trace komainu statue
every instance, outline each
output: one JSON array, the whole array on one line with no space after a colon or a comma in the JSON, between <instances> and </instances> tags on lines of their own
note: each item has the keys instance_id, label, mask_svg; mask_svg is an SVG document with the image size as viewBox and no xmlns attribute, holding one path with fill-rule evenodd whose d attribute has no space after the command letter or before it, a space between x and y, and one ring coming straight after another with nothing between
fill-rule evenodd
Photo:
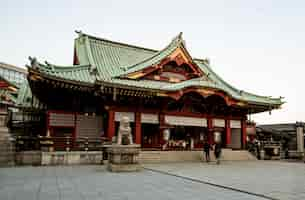
<instances>
[{"instance_id":1,"label":"komainu statue","mask_svg":"<svg viewBox=\"0 0 305 200\"><path fill-rule=\"evenodd\" d=\"M118 135L117 144L122 145L126 145L133 144L132 134L131 133L131 129L129 123L129 118L127 116L123 116L120 122L119 130L118 131Z\"/></svg>"}]
</instances>

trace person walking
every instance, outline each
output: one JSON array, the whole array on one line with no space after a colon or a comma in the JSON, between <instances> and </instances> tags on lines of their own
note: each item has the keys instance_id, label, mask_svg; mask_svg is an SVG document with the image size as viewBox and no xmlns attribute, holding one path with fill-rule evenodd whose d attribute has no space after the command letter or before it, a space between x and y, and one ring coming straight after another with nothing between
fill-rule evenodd
<instances>
[{"instance_id":1,"label":"person walking","mask_svg":"<svg viewBox=\"0 0 305 200\"><path fill-rule=\"evenodd\" d=\"M210 152L211 146L207 140L205 140L203 146L203 148L205 156L206 162L209 162L210 160Z\"/></svg>"}]
</instances>

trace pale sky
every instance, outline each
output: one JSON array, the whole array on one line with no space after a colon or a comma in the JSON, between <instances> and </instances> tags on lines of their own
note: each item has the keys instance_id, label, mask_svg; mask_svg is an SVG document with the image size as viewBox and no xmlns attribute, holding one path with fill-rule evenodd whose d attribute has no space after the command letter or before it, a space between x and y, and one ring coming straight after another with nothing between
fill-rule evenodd
<instances>
[{"instance_id":1,"label":"pale sky","mask_svg":"<svg viewBox=\"0 0 305 200\"><path fill-rule=\"evenodd\" d=\"M57 0L48 1L34 0L0 0L0 61L19 66L24 66L28 61L28 56L35 56L41 61L47 60L52 63L60 65L72 65L74 37L76 38L75 30L81 30L86 33L113 40L161 50L180 32L182 32L188 49L194 58L210 58L214 70L225 80L239 89L262 95L277 97L284 96L286 102L280 110L273 111L271 115L264 113L251 116L260 124L305 121L305 107L303 102L305 95L304 85L305 49L305 1L288 0L217 0L194 0L180 1L150 0L130 1L75 0L71 1Z\"/></svg>"}]
</instances>

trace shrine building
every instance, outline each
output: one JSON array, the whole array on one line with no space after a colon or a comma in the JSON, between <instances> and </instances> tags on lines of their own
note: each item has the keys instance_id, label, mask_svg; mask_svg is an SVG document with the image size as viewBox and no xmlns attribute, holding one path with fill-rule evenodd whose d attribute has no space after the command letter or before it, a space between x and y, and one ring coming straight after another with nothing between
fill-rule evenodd
<instances>
[{"instance_id":1,"label":"shrine building","mask_svg":"<svg viewBox=\"0 0 305 200\"><path fill-rule=\"evenodd\" d=\"M220 132L222 136L222 143L224 148L241 149L245 147L246 139L247 115L257 113L279 109L283 103L282 99L261 96L237 89L225 81L212 70L208 60L192 58L186 47L181 33L177 36L162 50L156 50L113 41L78 32L78 37L75 39L73 65L69 66L61 66L48 63L42 63L31 57L31 64L28 68L28 81L34 97L34 101L38 101L46 116L45 129L45 135L56 137L71 136L75 141L79 137L107 137L111 140L116 136L120 121L123 115L129 117L134 142L141 145L142 149L157 150L201 149L205 138L213 144L213 132Z\"/></svg>"}]
</instances>

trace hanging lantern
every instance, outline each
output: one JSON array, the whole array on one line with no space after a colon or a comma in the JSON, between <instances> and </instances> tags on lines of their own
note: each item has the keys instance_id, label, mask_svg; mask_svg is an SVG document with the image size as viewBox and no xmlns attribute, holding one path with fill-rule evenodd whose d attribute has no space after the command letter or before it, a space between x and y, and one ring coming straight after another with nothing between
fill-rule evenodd
<instances>
[{"instance_id":1,"label":"hanging lantern","mask_svg":"<svg viewBox=\"0 0 305 200\"><path fill-rule=\"evenodd\" d=\"M165 129L163 132L163 139L166 141L168 141L170 137L170 130L169 129Z\"/></svg>"},{"instance_id":2,"label":"hanging lantern","mask_svg":"<svg viewBox=\"0 0 305 200\"><path fill-rule=\"evenodd\" d=\"M214 134L214 139L215 143L221 143L221 133L217 131L215 131Z\"/></svg>"}]
</instances>

